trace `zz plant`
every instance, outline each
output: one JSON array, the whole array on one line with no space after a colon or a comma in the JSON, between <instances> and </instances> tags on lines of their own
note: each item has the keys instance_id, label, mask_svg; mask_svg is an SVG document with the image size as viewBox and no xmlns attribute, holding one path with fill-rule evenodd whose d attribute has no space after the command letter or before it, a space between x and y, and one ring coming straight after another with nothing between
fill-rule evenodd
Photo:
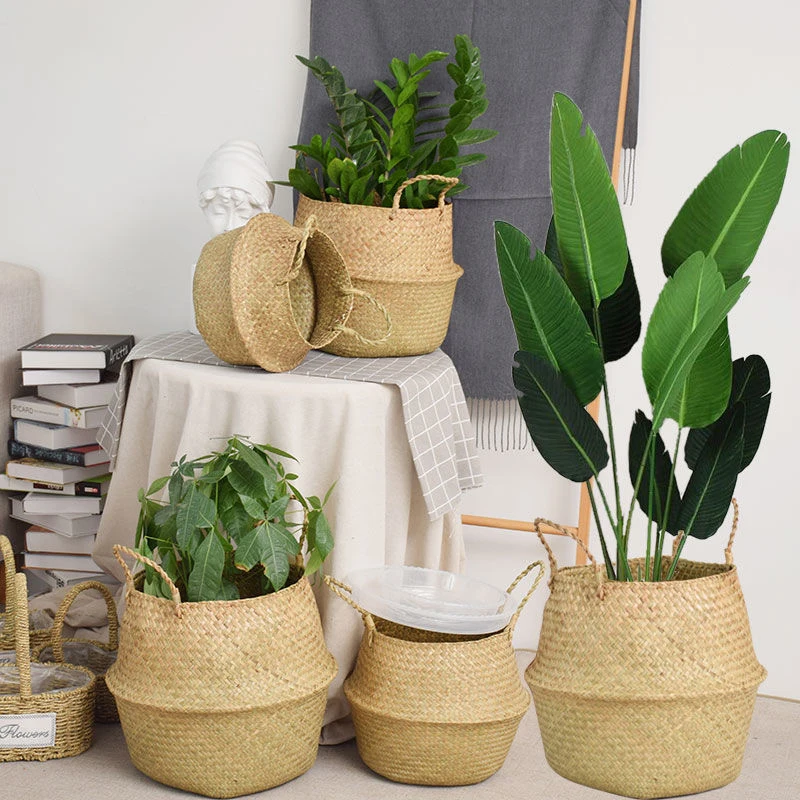
<instances>
[{"instance_id":1,"label":"zz plant","mask_svg":"<svg viewBox=\"0 0 800 800\"><path fill-rule=\"evenodd\" d=\"M487 103L479 50L466 35L457 35L455 39L455 57L445 66L454 85L453 102L450 106L432 103L439 93L421 91L424 80L430 73L430 66L449 57L447 52L432 51L420 57L412 53L406 62L394 57L389 66L392 78L374 81L375 92L366 98L347 86L341 71L320 56L310 59L296 56L323 85L338 118L330 136L314 135L309 143L292 146L297 152L296 166L289 171L288 184L312 199L373 206L391 206L394 195L402 183L412 177L431 174L448 177L459 177L464 167L484 161L485 155L480 153L462 154L461 148L485 142L496 135L497 131L472 127L474 121L486 111ZM436 204L441 182L423 180L406 188L401 198L401 207L426 208ZM464 190L466 186L459 184L448 192L449 197Z\"/></svg>"},{"instance_id":2,"label":"zz plant","mask_svg":"<svg viewBox=\"0 0 800 800\"><path fill-rule=\"evenodd\" d=\"M547 463L564 477L587 485L609 579L622 581L671 579L688 535L701 539L712 536L725 520L739 473L751 463L761 440L770 404L770 377L766 361L758 354L732 360L727 316L749 283L747 275L781 193L790 153L786 135L770 129L756 134L724 155L686 201L664 237L660 256L666 279L648 323L642 349L642 371L651 409L636 412L628 443L629 473L633 491L627 514L623 511L619 462L605 365L626 355L641 336L640 301L618 200L598 141L575 104L563 94L553 96L550 138L550 167L553 217L544 250L535 249L521 231L506 222L495 222L496 249L502 282L519 343L513 375L521 410L534 443ZM632 570L629 561L630 537L636 503L648 519L644 565ZM608 439L584 406L603 392ZM681 491L675 473L682 441L690 477ZM666 535L680 536L675 559L662 558ZM673 447L669 451L662 435L667 419L678 425ZM610 462L614 494L609 497L599 478Z\"/></svg>"},{"instance_id":3,"label":"zz plant","mask_svg":"<svg viewBox=\"0 0 800 800\"><path fill-rule=\"evenodd\" d=\"M333 547L333 537L323 510L333 486L322 500L316 496L305 497L296 487L297 474L286 472L281 459L296 461L293 456L274 447L233 436L224 450L189 460L184 456L172 464L172 474L156 479L146 491L139 490L140 511L135 541L137 552L159 563L179 589L184 601L228 600L262 595L277 591L318 570ZM159 597L172 597L164 581L151 566L146 568L143 592ZM168 502L152 499L167 486ZM302 554L304 543L309 554L306 562Z\"/></svg>"}]
</instances>

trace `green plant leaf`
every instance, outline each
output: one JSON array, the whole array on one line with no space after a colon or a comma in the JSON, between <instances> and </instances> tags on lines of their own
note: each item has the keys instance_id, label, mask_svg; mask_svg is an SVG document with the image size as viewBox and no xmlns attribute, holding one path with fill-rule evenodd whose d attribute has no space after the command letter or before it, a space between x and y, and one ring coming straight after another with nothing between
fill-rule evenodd
<instances>
[{"instance_id":1,"label":"green plant leaf","mask_svg":"<svg viewBox=\"0 0 800 800\"><path fill-rule=\"evenodd\" d=\"M309 552L315 551L318 552L322 562L332 550L334 545L333 535L328 522L324 514L319 510L315 510L310 512L308 516L307 539Z\"/></svg>"},{"instance_id":2,"label":"green plant leaf","mask_svg":"<svg viewBox=\"0 0 800 800\"><path fill-rule=\"evenodd\" d=\"M234 555L234 564L237 569L246 572L253 568L256 564L261 563L262 558L267 546L267 527L266 523L262 523L249 531L239 539Z\"/></svg>"},{"instance_id":3,"label":"green plant leaf","mask_svg":"<svg viewBox=\"0 0 800 800\"><path fill-rule=\"evenodd\" d=\"M194 564L187 583L187 595L189 602L195 602L219 599L224 563L224 551L216 535L212 533L205 536L204 540L196 550L194 556Z\"/></svg>"},{"instance_id":4,"label":"green plant leaf","mask_svg":"<svg viewBox=\"0 0 800 800\"><path fill-rule=\"evenodd\" d=\"M456 141L459 146L466 146L481 143L493 139L499 132L489 129L484 129L470 128L460 132L454 133L448 130L448 133L452 133ZM473 118L470 114L469 118L471 123Z\"/></svg>"},{"instance_id":5,"label":"green plant leaf","mask_svg":"<svg viewBox=\"0 0 800 800\"><path fill-rule=\"evenodd\" d=\"M621 359L631 350L641 335L641 303L632 263L629 257L622 283L613 294L601 301L598 310L603 359L607 363ZM592 333L596 335L593 314L587 311L585 315Z\"/></svg>"},{"instance_id":6,"label":"green plant leaf","mask_svg":"<svg viewBox=\"0 0 800 800\"><path fill-rule=\"evenodd\" d=\"M572 392L560 374L544 358L519 350L515 356L517 364L513 369L514 386L521 392L519 404L534 444L551 467L564 477L575 482L583 482L597 475L608 463L608 449L601 430Z\"/></svg>"},{"instance_id":7,"label":"green plant leaf","mask_svg":"<svg viewBox=\"0 0 800 800\"><path fill-rule=\"evenodd\" d=\"M546 359L562 376L581 404L586 405L598 395L602 386L604 370L600 350L576 301L550 261L542 252L537 251L531 260L531 243L523 233L508 223L497 221L495 225L495 239L498 262L504 291L511 313L520 349Z\"/></svg>"},{"instance_id":8,"label":"green plant leaf","mask_svg":"<svg viewBox=\"0 0 800 800\"><path fill-rule=\"evenodd\" d=\"M288 506L290 499L289 495L285 495L278 498L269 505L266 515L267 519L279 518L283 518Z\"/></svg>"},{"instance_id":9,"label":"green plant leaf","mask_svg":"<svg viewBox=\"0 0 800 800\"><path fill-rule=\"evenodd\" d=\"M692 429L687 438L685 448L686 462L691 469L695 469L698 458L704 446L715 430L727 424L737 406L742 406L744 414L744 440L742 462L738 471L743 471L752 461L759 447L765 426L771 401L769 368L763 358L757 354L733 361L732 387L728 407L722 416L710 426L700 429Z\"/></svg>"},{"instance_id":10,"label":"green plant leaf","mask_svg":"<svg viewBox=\"0 0 800 800\"><path fill-rule=\"evenodd\" d=\"M679 416L675 411L691 369L746 287L748 279L744 278L726 289L712 259L696 253L682 265L663 287L649 321L642 352L642 369L646 387L653 407L653 425L657 431L667 416ZM695 415L711 415L719 408L716 396L711 403L692 409ZM730 388L729 384L719 388L720 394L725 394L725 403Z\"/></svg>"},{"instance_id":11,"label":"green plant leaf","mask_svg":"<svg viewBox=\"0 0 800 800\"><path fill-rule=\"evenodd\" d=\"M714 258L728 287L740 278L751 264L761 242L781 193L788 164L790 147L785 134L772 130L766 130L754 135L725 154L696 188L684 204L666 234L661 253L665 274L672 275L691 253L700 250Z\"/></svg>"},{"instance_id":12,"label":"green plant leaf","mask_svg":"<svg viewBox=\"0 0 800 800\"><path fill-rule=\"evenodd\" d=\"M653 505L650 516L659 526L663 525L668 492L670 496L669 519L666 530L675 535L678 531L678 517L681 504L680 492L672 470L672 460L659 433L655 436L655 471L651 472L650 453L645 461L645 467L636 500L643 512L647 515L650 503L650 485L653 484ZM629 472L632 486L636 486L636 480L639 467L645 455L645 450L652 428L652 423L642 411L637 411L629 440ZM672 489L669 493L670 477L672 473Z\"/></svg>"},{"instance_id":13,"label":"green plant leaf","mask_svg":"<svg viewBox=\"0 0 800 800\"><path fill-rule=\"evenodd\" d=\"M201 528L210 528L214 526L216 521L216 508L214 502L201 491L195 483L191 482L185 495L184 500L179 508L176 516L177 532L177 539L179 543L186 540L194 530Z\"/></svg>"},{"instance_id":14,"label":"green plant leaf","mask_svg":"<svg viewBox=\"0 0 800 800\"><path fill-rule=\"evenodd\" d=\"M261 559L267 577L275 591L279 591L285 584L289 574L290 565L289 560L297 554L297 541L292 539L295 546L294 551L290 545L285 531L272 524L267 524L266 529L265 544Z\"/></svg>"},{"instance_id":15,"label":"green plant leaf","mask_svg":"<svg viewBox=\"0 0 800 800\"><path fill-rule=\"evenodd\" d=\"M311 199L320 200L324 200L321 188L313 176L307 171L297 168L291 168L288 172L288 180L291 186L299 192Z\"/></svg>"},{"instance_id":16,"label":"green plant leaf","mask_svg":"<svg viewBox=\"0 0 800 800\"><path fill-rule=\"evenodd\" d=\"M601 148L592 129L588 125L582 134L583 117L576 105L565 95L556 92L553 99L550 140L551 188L558 246L567 282L581 307L587 310L614 293L622 282L628 261L627 243L618 201Z\"/></svg>"},{"instance_id":17,"label":"green plant leaf","mask_svg":"<svg viewBox=\"0 0 800 800\"><path fill-rule=\"evenodd\" d=\"M246 495L240 495L242 506L250 517L256 520L261 520L265 519L265 512L261 501Z\"/></svg>"},{"instance_id":18,"label":"green plant leaf","mask_svg":"<svg viewBox=\"0 0 800 800\"><path fill-rule=\"evenodd\" d=\"M167 484L170 479L169 475L155 479L146 492L146 496L152 496L158 492Z\"/></svg>"},{"instance_id":19,"label":"green plant leaf","mask_svg":"<svg viewBox=\"0 0 800 800\"><path fill-rule=\"evenodd\" d=\"M685 491L678 520L679 529L696 538L705 539L714 534L725 519L734 492L742 457L744 438L744 412L740 405L728 419L726 424L717 428L702 449Z\"/></svg>"}]
</instances>

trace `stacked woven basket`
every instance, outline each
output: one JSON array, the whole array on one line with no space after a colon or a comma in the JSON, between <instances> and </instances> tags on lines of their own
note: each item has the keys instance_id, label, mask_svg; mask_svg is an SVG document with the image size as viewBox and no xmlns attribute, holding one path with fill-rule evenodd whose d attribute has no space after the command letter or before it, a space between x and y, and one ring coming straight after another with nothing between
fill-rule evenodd
<instances>
[{"instance_id":1,"label":"stacked woven basket","mask_svg":"<svg viewBox=\"0 0 800 800\"><path fill-rule=\"evenodd\" d=\"M195 273L193 293L197 327L212 351L220 358L233 364L256 364L273 373L297 367L311 348L343 356L364 357L409 356L431 352L441 345L447 331L456 283L463 271L452 260L452 205L445 203L444 195L458 179L421 175L399 186L391 208L360 206L300 198L294 226L272 214L259 214L242 227L213 238L202 250ZM407 185L424 178L444 182L436 209L400 209L400 198Z\"/></svg>"}]
</instances>

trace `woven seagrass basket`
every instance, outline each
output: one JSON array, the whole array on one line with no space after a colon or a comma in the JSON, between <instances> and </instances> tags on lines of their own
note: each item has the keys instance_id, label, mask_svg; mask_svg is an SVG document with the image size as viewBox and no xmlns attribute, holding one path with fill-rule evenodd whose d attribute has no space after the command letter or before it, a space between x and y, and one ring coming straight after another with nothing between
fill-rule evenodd
<instances>
[{"instance_id":1,"label":"woven seagrass basket","mask_svg":"<svg viewBox=\"0 0 800 800\"><path fill-rule=\"evenodd\" d=\"M681 560L673 580L666 582L609 582L597 566L557 568L551 552L551 593L546 603L537 655L524 675L532 691L547 761L556 772L575 782L618 794L639 798L669 797L706 791L732 782L739 774L757 690L766 673L754 654L747 614L729 543L724 565ZM633 575L643 560L631 561Z\"/></svg>"},{"instance_id":2,"label":"woven seagrass basket","mask_svg":"<svg viewBox=\"0 0 800 800\"><path fill-rule=\"evenodd\" d=\"M76 664L87 668L97 677L95 695L95 721L101 723L118 723L119 719L115 702L105 683L105 674L116 659L118 646L118 620L115 602L107 586L98 581L87 581L76 585L65 595L58 609L54 620L52 644L40 646L33 651L34 661ZM73 638L62 639L62 632L67 612L78 595L86 590L95 590L99 592L106 603L108 623L108 641Z\"/></svg>"},{"instance_id":3,"label":"woven seagrass basket","mask_svg":"<svg viewBox=\"0 0 800 800\"><path fill-rule=\"evenodd\" d=\"M341 254L354 286L375 299L375 305L360 300L355 303L348 324L349 329L320 349L337 355L359 357L410 356L431 352L441 345L447 332L457 280L464 271L452 261L452 205L444 203L444 194L459 180L435 175L422 175L405 182L397 190L390 208L317 201L300 195L294 225L304 225L313 215L319 229L327 233ZM400 209L399 202L405 187L419 180L436 180L447 184L439 196L438 207L429 209ZM391 320L391 332L384 337L385 322L380 306L385 307ZM379 342L365 340L380 337Z\"/></svg>"},{"instance_id":4,"label":"woven seagrass basket","mask_svg":"<svg viewBox=\"0 0 800 800\"><path fill-rule=\"evenodd\" d=\"M15 559L10 542L5 536L0 536L0 554L3 558L6 593L5 613L0 613L0 650L9 649L14 649L15 643L13 625L7 623L13 613L14 601ZM45 612L39 611L30 612L28 621L30 645L33 647L50 642L52 633L52 620Z\"/></svg>"},{"instance_id":5,"label":"woven seagrass basket","mask_svg":"<svg viewBox=\"0 0 800 800\"><path fill-rule=\"evenodd\" d=\"M379 775L401 783L446 786L475 784L491 776L503 765L521 720L530 705L530 698L521 680L514 656L512 637L520 612L540 581L544 569L540 561L528 567L510 586L509 591L536 566L540 572L504 630L494 634L472 636L438 633L405 626L377 618L355 604L346 585L327 576L326 581L333 591L361 613L365 626L356 666L344 684L344 692L351 706L358 750L365 764Z\"/></svg>"},{"instance_id":6,"label":"woven seagrass basket","mask_svg":"<svg viewBox=\"0 0 800 800\"><path fill-rule=\"evenodd\" d=\"M123 552L153 567L171 584L159 566L119 544L114 549L127 574L126 605L121 624L119 655L105 678L117 704L127 746L134 765L151 778L177 788L212 797L231 797L258 792L289 781L308 770L316 758L328 687L337 671L335 661L325 646L317 605L307 578L273 594L248 599L183 603L173 584L171 600L149 596L135 588L133 576L121 558Z\"/></svg>"},{"instance_id":7,"label":"woven seagrass basket","mask_svg":"<svg viewBox=\"0 0 800 800\"><path fill-rule=\"evenodd\" d=\"M12 623L14 630L16 649L15 660L0 662L0 762L15 761L41 761L78 755L92 744L95 676L88 670L74 665L31 663L27 608L27 581L21 572L7 588L7 592L15 595Z\"/></svg>"}]
</instances>

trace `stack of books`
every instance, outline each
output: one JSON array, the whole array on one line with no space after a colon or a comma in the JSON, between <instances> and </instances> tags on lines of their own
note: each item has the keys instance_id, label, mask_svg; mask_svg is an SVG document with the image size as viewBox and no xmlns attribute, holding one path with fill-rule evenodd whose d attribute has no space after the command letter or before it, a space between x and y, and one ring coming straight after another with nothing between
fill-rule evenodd
<instances>
[{"instance_id":1,"label":"stack of books","mask_svg":"<svg viewBox=\"0 0 800 800\"><path fill-rule=\"evenodd\" d=\"M10 458L0 479L0 489L10 492L10 516L30 524L25 536L25 567L54 587L64 586L93 577L102 571L91 557L110 481L109 456L97 443L99 428L114 393L118 369L135 342L132 335L51 334L20 348L23 385L36 392L12 400L10 410L12 425L8 448Z\"/></svg>"}]
</instances>

